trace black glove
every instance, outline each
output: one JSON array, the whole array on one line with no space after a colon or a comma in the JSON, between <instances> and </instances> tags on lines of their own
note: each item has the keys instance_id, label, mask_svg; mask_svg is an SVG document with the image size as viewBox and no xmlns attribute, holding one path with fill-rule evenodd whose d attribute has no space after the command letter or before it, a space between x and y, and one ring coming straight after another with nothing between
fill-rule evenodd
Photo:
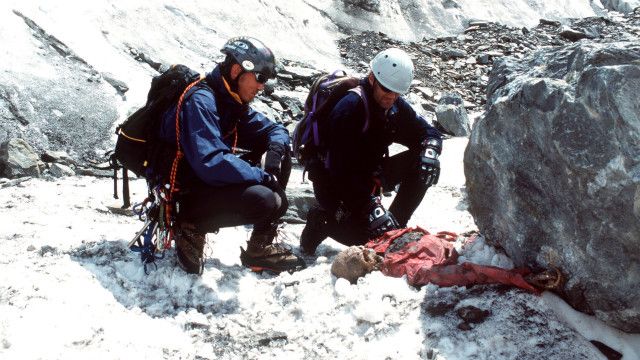
<instances>
[{"instance_id":1,"label":"black glove","mask_svg":"<svg viewBox=\"0 0 640 360\"><path fill-rule=\"evenodd\" d=\"M287 150L287 148L284 144L273 142L271 142L266 153L264 167L265 171L274 176L280 180L282 174L281 173L282 170L281 165Z\"/></svg>"},{"instance_id":2,"label":"black glove","mask_svg":"<svg viewBox=\"0 0 640 360\"><path fill-rule=\"evenodd\" d=\"M429 186L437 184L440 176L440 163L438 158L442 148L441 141L434 139L429 139L422 142L423 150L420 155L418 170L419 179L427 186Z\"/></svg>"},{"instance_id":3,"label":"black glove","mask_svg":"<svg viewBox=\"0 0 640 360\"><path fill-rule=\"evenodd\" d=\"M367 211L368 229L370 239L376 238L388 231L400 228L399 224L391 213L384 208L380 201L380 197L373 196L366 207Z\"/></svg>"}]
</instances>

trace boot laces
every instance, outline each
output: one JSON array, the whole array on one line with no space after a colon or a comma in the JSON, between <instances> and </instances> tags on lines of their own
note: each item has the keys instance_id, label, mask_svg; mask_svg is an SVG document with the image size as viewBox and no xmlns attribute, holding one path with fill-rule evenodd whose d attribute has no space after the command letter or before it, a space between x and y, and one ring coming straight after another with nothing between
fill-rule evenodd
<instances>
[{"instance_id":1,"label":"boot laces","mask_svg":"<svg viewBox=\"0 0 640 360\"><path fill-rule=\"evenodd\" d=\"M283 240L291 241L284 229L287 223L282 223L284 224L279 224L275 231L275 236L273 241L270 245L276 250L284 254L292 254L292 249L290 245L286 244Z\"/></svg>"}]
</instances>

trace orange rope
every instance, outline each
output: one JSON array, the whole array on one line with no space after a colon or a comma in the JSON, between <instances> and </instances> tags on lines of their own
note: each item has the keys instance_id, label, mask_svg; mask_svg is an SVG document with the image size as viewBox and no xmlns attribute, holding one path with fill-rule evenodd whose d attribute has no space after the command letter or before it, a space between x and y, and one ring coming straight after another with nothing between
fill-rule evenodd
<instances>
[{"instance_id":1,"label":"orange rope","mask_svg":"<svg viewBox=\"0 0 640 360\"><path fill-rule=\"evenodd\" d=\"M231 133L229 133L222 138L225 139L229 136L229 135L234 134L234 141L231 150L233 155L234 154L235 154L237 148L238 136L237 125L235 125L234 128Z\"/></svg>"},{"instance_id":2,"label":"orange rope","mask_svg":"<svg viewBox=\"0 0 640 360\"><path fill-rule=\"evenodd\" d=\"M165 215L166 223L169 228L171 216L173 194L177 192L176 185L178 166L180 161L184 154L181 150L180 143L180 115L185 95L190 89L203 79L198 79L187 86L186 88L182 93L177 104L175 121L176 131L176 155L173 162L169 179L170 181L170 187L166 203L167 203Z\"/></svg>"}]
</instances>

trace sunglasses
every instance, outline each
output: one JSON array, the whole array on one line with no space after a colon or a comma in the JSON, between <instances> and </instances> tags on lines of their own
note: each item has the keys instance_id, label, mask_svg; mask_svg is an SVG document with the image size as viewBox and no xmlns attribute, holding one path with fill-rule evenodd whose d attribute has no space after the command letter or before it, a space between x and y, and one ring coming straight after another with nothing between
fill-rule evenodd
<instances>
[{"instance_id":1,"label":"sunglasses","mask_svg":"<svg viewBox=\"0 0 640 360\"><path fill-rule=\"evenodd\" d=\"M377 83L381 90L386 93L393 93L397 94L397 93L391 90L384 86L378 81L376 80Z\"/></svg>"},{"instance_id":2,"label":"sunglasses","mask_svg":"<svg viewBox=\"0 0 640 360\"><path fill-rule=\"evenodd\" d=\"M257 72L255 72L256 81L259 83L264 84L269 80L269 77L261 73Z\"/></svg>"}]
</instances>

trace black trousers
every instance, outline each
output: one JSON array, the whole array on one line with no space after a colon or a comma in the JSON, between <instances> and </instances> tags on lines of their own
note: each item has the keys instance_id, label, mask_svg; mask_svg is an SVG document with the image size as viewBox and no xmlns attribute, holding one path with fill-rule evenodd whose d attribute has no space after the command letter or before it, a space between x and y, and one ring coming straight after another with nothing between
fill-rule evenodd
<instances>
[{"instance_id":1,"label":"black trousers","mask_svg":"<svg viewBox=\"0 0 640 360\"><path fill-rule=\"evenodd\" d=\"M252 224L254 232L268 231L277 223L278 219L284 215L288 207L288 199L282 199L278 193L263 185L252 185L244 184L216 187L199 182L188 185L180 197L179 220L195 224L197 231L204 233L216 231L220 228ZM281 175L279 180L284 190L288 182L292 166L290 154L286 154L281 165ZM259 162L261 154L250 153L242 158L253 164Z\"/></svg>"},{"instance_id":2,"label":"black trousers","mask_svg":"<svg viewBox=\"0 0 640 360\"><path fill-rule=\"evenodd\" d=\"M348 246L365 244L369 240L368 231L368 223L364 209L353 209L345 208L335 188L339 184L332 184L329 180L325 170L320 167L310 167L309 172L309 177L313 182L315 196L322 208L329 212L329 235L337 241ZM417 170L418 154L408 150L384 159L382 168L383 188L387 190L399 185L396 196L388 209L395 217L401 227L406 227L407 223L423 199L428 187L419 178Z\"/></svg>"}]
</instances>

